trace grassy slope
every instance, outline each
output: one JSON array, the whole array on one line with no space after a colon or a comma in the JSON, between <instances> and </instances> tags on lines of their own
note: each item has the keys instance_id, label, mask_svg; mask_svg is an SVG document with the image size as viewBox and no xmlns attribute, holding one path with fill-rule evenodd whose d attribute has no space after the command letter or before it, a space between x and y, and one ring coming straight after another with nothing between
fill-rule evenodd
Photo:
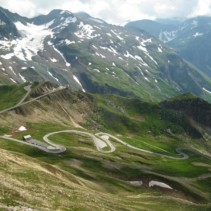
<instances>
[{"instance_id":1,"label":"grassy slope","mask_svg":"<svg viewBox=\"0 0 211 211\"><path fill-rule=\"evenodd\" d=\"M154 45L151 46L150 55L158 62L159 66L155 65L149 58L139 52L134 52L145 60L149 67L143 67L139 68L138 62L133 60L126 65L123 61L116 60L114 55L111 59L108 55L107 60L94 56L88 51L83 49L90 49L89 42L85 42L82 44L73 44L62 50L67 53L66 57L70 59L76 56L79 58L78 63L73 62L73 68L76 74L79 74L80 78L84 85L85 89L93 93L117 93L123 96L135 96L150 102L159 102L168 98L178 95L182 93L191 91L195 94L210 102L211 102L211 95L202 90L203 86L208 89L211 83L211 80L198 69L192 65L178 57L177 55L166 49L162 54L158 54L157 49ZM88 62L92 65L87 66ZM113 61L116 65L112 65ZM83 72L85 68L87 72ZM142 73L141 75L140 69Z\"/></svg>"},{"instance_id":2,"label":"grassy slope","mask_svg":"<svg viewBox=\"0 0 211 211\"><path fill-rule=\"evenodd\" d=\"M15 85L2 85L4 86L0 86L0 110L11 107L17 104L22 98L26 92L24 89L24 85L17 86Z\"/></svg>"},{"instance_id":3,"label":"grassy slope","mask_svg":"<svg viewBox=\"0 0 211 211\"><path fill-rule=\"evenodd\" d=\"M1 163L1 177L6 179L1 184L1 189L4 193L1 199L1 204L16 206L20 206L17 201L27 202L29 207L35 207L40 209L59 210L156 210L209 210L210 206L206 203L211 200L211 192L205 185L210 178L203 177L210 174L211 161L196 153L188 152L190 159L183 161L176 161L132 150L114 142L117 149L113 154L104 154L97 152L90 139L76 135L64 134L60 134L50 137L54 142L65 145L68 149L66 153L59 155L50 155L28 147L2 140L1 145L2 156L6 161ZM80 93L69 93L66 89L65 91L21 108L23 116L11 112L7 115L3 115L1 119L1 134L12 133L14 137L20 138L25 134L29 133L34 137L41 140L42 136L52 131L76 128L71 122L66 112L78 123L93 132L97 129L118 135L121 139L135 146L157 152L169 154L176 156L175 148L179 146L197 149L202 151L206 151L202 138L189 137L184 126L163 117L162 106L114 96L88 95ZM139 180L144 178L153 179L166 182L178 191L165 191L160 189L136 188L127 184L127 180ZM14 127L19 124L24 124L29 130L24 133L14 133ZM9 126L8 123L11 118L18 120ZM168 133L167 128L174 132L174 136ZM36 112L36 122L32 116ZM56 117L59 111L60 119ZM74 117L74 113L79 114ZM79 120L81 115L83 120ZM2 128L7 125L7 129ZM25 186L20 185L24 182ZM198 180L198 176L202 177ZM33 198L29 197L33 194Z\"/></svg>"}]
</instances>

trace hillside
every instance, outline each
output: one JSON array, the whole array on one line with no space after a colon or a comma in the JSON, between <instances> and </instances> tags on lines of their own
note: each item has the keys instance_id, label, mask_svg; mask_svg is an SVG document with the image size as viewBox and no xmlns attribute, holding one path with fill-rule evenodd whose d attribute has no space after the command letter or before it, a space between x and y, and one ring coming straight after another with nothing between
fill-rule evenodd
<instances>
[{"instance_id":1,"label":"hillside","mask_svg":"<svg viewBox=\"0 0 211 211\"><path fill-rule=\"evenodd\" d=\"M22 210L26 209L39 210L131 210L209 210L211 206L210 174L211 160L210 135L211 105L197 97L189 94L174 98L159 104L146 103L138 99L129 99L112 95L96 95L80 92L73 92L68 89L59 90L53 93L49 92L54 88L53 84L33 84L26 102L46 93L50 94L29 103L21 105L16 108L1 114L0 123L0 139L1 163L0 174L2 178L0 185L2 192L0 203L1 208ZM48 153L34 147L8 140L7 137L22 140L23 136L29 134L35 139L44 143L43 136L49 133L66 130L66 132L54 134L49 137L52 142L66 147L67 151L59 154ZM110 146L114 147L112 152L109 151L111 147L103 145L106 137L110 137ZM94 141L93 136L100 138L101 150ZM25 126L27 131L18 131L19 126ZM102 131L104 135L97 134Z\"/></svg>"},{"instance_id":2,"label":"hillside","mask_svg":"<svg viewBox=\"0 0 211 211\"><path fill-rule=\"evenodd\" d=\"M199 70L179 57L175 52L168 48L161 42L144 32L136 32L133 30L118 26L108 24L102 20L96 19L84 13L74 14L68 11L54 10L47 15L43 15L30 19L19 16L1 8L0 15L2 33L0 41L0 84L17 84L29 82L43 81L50 81L61 86L69 85L72 90L82 90L85 92L98 93L117 94L123 96L136 97L151 102L157 102L182 93L190 92L207 100L211 99L210 93L211 80L207 77Z\"/></svg>"}]
</instances>

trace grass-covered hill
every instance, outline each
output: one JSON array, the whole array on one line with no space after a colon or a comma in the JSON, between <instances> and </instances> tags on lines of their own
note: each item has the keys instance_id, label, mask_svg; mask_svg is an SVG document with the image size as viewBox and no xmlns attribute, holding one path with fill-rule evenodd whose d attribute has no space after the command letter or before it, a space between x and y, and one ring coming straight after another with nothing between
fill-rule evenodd
<instances>
[{"instance_id":1,"label":"grass-covered hill","mask_svg":"<svg viewBox=\"0 0 211 211\"><path fill-rule=\"evenodd\" d=\"M29 208L33 210L147 210L209 210L211 197L210 181L211 177L210 140L210 117L211 105L205 101L188 94L157 104L146 103L137 99L129 99L112 95L96 95L79 92L74 92L64 89L0 115L0 136L5 134L21 140L23 135L31 134L33 138L42 141L43 136L51 132L74 129L92 133L101 132L107 132L135 147L156 153L153 154L130 148L111 139L116 149L113 153L104 153L97 151L90 137L74 134L63 133L50 136L51 141L65 146L68 150L61 154L50 154L34 148L0 138L0 155L1 159L0 168L0 187L1 191L0 206L4 210L12 209L23 210ZM32 86L32 93L27 97L27 101L52 89L51 84L37 84ZM186 148L181 151L188 155L188 159L176 160L161 156L158 153L178 158L182 157L178 153L178 148ZM152 180L162 182L168 185L173 189L168 189L149 185ZM24 132L16 131L22 124L28 129ZM139 187L140 182L144 183Z\"/></svg>"}]
</instances>

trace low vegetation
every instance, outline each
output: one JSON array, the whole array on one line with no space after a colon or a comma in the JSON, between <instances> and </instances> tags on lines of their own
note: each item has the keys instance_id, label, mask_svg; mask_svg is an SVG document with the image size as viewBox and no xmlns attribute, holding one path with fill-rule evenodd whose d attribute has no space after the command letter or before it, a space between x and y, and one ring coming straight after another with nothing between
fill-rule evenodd
<instances>
[{"instance_id":1,"label":"low vegetation","mask_svg":"<svg viewBox=\"0 0 211 211\"><path fill-rule=\"evenodd\" d=\"M11 107L17 104L22 98L26 92L24 89L24 85L18 85L20 86L14 85L4 85L0 86L0 110L2 110L6 108Z\"/></svg>"},{"instance_id":2,"label":"low vegetation","mask_svg":"<svg viewBox=\"0 0 211 211\"><path fill-rule=\"evenodd\" d=\"M60 154L50 154L34 148L0 138L0 155L1 159L0 174L3 179L0 183L1 192L0 207L23 210L28 208L42 210L126 210L130 211L137 210L211 210L211 191L209 187L211 162L210 157L210 148L204 145L203 133L209 134L209 123L207 119L202 129L196 129L202 127L201 121L202 117L200 113L192 112L187 113L186 109L174 105L182 104L183 100L199 100L194 97L183 97L159 104L149 104L136 99L129 99L112 95L92 95L79 92L74 93L68 90L63 90L62 92L55 94L1 115L0 124L0 135L6 134L22 140L23 135L31 134L33 138L42 141L42 137L48 133L62 130L73 129L88 131L93 134L100 131L107 132L116 136L131 145L139 148L180 158L175 148L186 148L185 153L190 157L185 160L176 160L135 150L111 140L117 150L112 153L103 153L98 151L89 137L64 133L51 136L52 141L67 147L67 152ZM159 187L148 187L151 180L159 181L168 184L172 190ZM144 185L140 187L131 185L130 181L142 181ZM22 125L28 129L24 132L18 132L17 128ZM193 103L189 110L195 111L194 105L199 105ZM201 101L203 106L211 106L204 101ZM205 115L209 116L209 108ZM192 124L193 119L197 126Z\"/></svg>"}]
</instances>

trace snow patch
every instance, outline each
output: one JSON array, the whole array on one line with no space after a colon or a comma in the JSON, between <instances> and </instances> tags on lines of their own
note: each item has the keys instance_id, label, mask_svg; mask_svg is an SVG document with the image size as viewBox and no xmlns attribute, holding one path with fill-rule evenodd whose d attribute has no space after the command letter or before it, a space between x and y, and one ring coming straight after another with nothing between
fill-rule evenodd
<instances>
[{"instance_id":1,"label":"snow patch","mask_svg":"<svg viewBox=\"0 0 211 211\"><path fill-rule=\"evenodd\" d=\"M17 83L14 79L10 78L10 79L12 82L17 84Z\"/></svg>"},{"instance_id":2,"label":"snow patch","mask_svg":"<svg viewBox=\"0 0 211 211\"><path fill-rule=\"evenodd\" d=\"M53 45L54 50L62 57L67 67L70 67L71 65L71 64L67 62L63 54Z\"/></svg>"},{"instance_id":3,"label":"snow patch","mask_svg":"<svg viewBox=\"0 0 211 211\"><path fill-rule=\"evenodd\" d=\"M20 59L25 61L27 58L27 60L31 60L33 55L34 56L37 55L38 50L39 51L43 51L44 46L43 45L44 39L48 36L52 34L51 30L47 29L47 25L39 25L29 24L29 23L25 25L20 22L16 22L15 24L17 28L22 35L22 37L20 40L16 40L16 45L14 48L14 55Z\"/></svg>"},{"instance_id":4,"label":"snow patch","mask_svg":"<svg viewBox=\"0 0 211 211\"><path fill-rule=\"evenodd\" d=\"M115 54L118 54L116 50L111 46L110 47L111 51Z\"/></svg>"},{"instance_id":5,"label":"snow patch","mask_svg":"<svg viewBox=\"0 0 211 211\"><path fill-rule=\"evenodd\" d=\"M2 55L1 56L2 58L7 60L11 59L14 55L14 53L8 53L10 54Z\"/></svg>"},{"instance_id":6,"label":"snow patch","mask_svg":"<svg viewBox=\"0 0 211 211\"><path fill-rule=\"evenodd\" d=\"M54 63L59 62L54 58L50 58L50 60Z\"/></svg>"},{"instance_id":7,"label":"snow patch","mask_svg":"<svg viewBox=\"0 0 211 211\"><path fill-rule=\"evenodd\" d=\"M83 92L86 92L83 87L78 78L74 75L73 74L73 79L79 84L82 89Z\"/></svg>"},{"instance_id":8,"label":"snow patch","mask_svg":"<svg viewBox=\"0 0 211 211\"><path fill-rule=\"evenodd\" d=\"M104 55L97 52L95 54L100 57L105 58L106 58Z\"/></svg>"},{"instance_id":9,"label":"snow patch","mask_svg":"<svg viewBox=\"0 0 211 211\"><path fill-rule=\"evenodd\" d=\"M60 12L60 15L66 14L71 15L73 14L67 10L64 10Z\"/></svg>"},{"instance_id":10,"label":"snow patch","mask_svg":"<svg viewBox=\"0 0 211 211\"><path fill-rule=\"evenodd\" d=\"M150 72L146 69L144 70L148 73Z\"/></svg>"},{"instance_id":11,"label":"snow patch","mask_svg":"<svg viewBox=\"0 0 211 211\"><path fill-rule=\"evenodd\" d=\"M58 82L59 82L59 79L54 76L53 75L51 72L47 71L49 75L53 78Z\"/></svg>"},{"instance_id":12,"label":"snow patch","mask_svg":"<svg viewBox=\"0 0 211 211\"><path fill-rule=\"evenodd\" d=\"M100 73L99 69L92 69L95 71L99 73Z\"/></svg>"},{"instance_id":13,"label":"snow patch","mask_svg":"<svg viewBox=\"0 0 211 211\"><path fill-rule=\"evenodd\" d=\"M38 52L43 50L43 42L44 40L47 36L52 34L51 30L47 29L47 25L36 25L28 23L25 25L20 22L15 22L15 24L18 30L22 36L21 38L11 41L1 41L0 44L4 44L4 49L9 50L10 50L14 53L9 53L5 55L2 55L1 57L8 60L15 56L21 60L25 61L27 60L31 60L33 56L36 56Z\"/></svg>"},{"instance_id":14,"label":"snow patch","mask_svg":"<svg viewBox=\"0 0 211 211\"><path fill-rule=\"evenodd\" d=\"M114 54L114 55L117 54L118 54L116 50L112 47L110 45L110 48L106 47L100 46L101 49L106 50Z\"/></svg>"},{"instance_id":15,"label":"snow patch","mask_svg":"<svg viewBox=\"0 0 211 211\"><path fill-rule=\"evenodd\" d=\"M54 44L50 41L49 41L46 43L50 46L52 46Z\"/></svg>"},{"instance_id":16,"label":"snow patch","mask_svg":"<svg viewBox=\"0 0 211 211\"><path fill-rule=\"evenodd\" d=\"M99 36L99 34L95 35L92 35L95 30L94 30L92 26L88 24L84 24L83 22L80 22L79 26L77 27L79 27L79 31L78 31L74 33L78 38L83 39L92 39Z\"/></svg>"},{"instance_id":17,"label":"snow patch","mask_svg":"<svg viewBox=\"0 0 211 211\"><path fill-rule=\"evenodd\" d=\"M59 28L61 30L68 26L70 23L74 23L78 20L77 19L76 17L67 17L69 18L65 18L65 21L63 18L64 22L63 20L62 24L58 25L60 26L55 27L55 29ZM69 13L69 14L73 15L70 13Z\"/></svg>"},{"instance_id":18,"label":"snow patch","mask_svg":"<svg viewBox=\"0 0 211 211\"><path fill-rule=\"evenodd\" d=\"M98 50L98 48L94 45L92 45L94 48Z\"/></svg>"},{"instance_id":19,"label":"snow patch","mask_svg":"<svg viewBox=\"0 0 211 211\"><path fill-rule=\"evenodd\" d=\"M7 67L11 70L14 75L17 75L11 66Z\"/></svg>"},{"instance_id":20,"label":"snow patch","mask_svg":"<svg viewBox=\"0 0 211 211\"><path fill-rule=\"evenodd\" d=\"M195 37L203 36L205 34L198 32L196 32L193 36L193 37L197 38Z\"/></svg>"},{"instance_id":21,"label":"snow patch","mask_svg":"<svg viewBox=\"0 0 211 211\"><path fill-rule=\"evenodd\" d=\"M26 80L20 73L19 73L19 74L20 77L25 84Z\"/></svg>"},{"instance_id":22,"label":"snow patch","mask_svg":"<svg viewBox=\"0 0 211 211\"><path fill-rule=\"evenodd\" d=\"M145 52L146 56L147 55L157 66L158 64L154 59L151 55L150 57L150 54Z\"/></svg>"},{"instance_id":23,"label":"snow patch","mask_svg":"<svg viewBox=\"0 0 211 211\"><path fill-rule=\"evenodd\" d=\"M123 41L125 39L120 36L121 34L120 33L118 34L113 30L110 31L120 40Z\"/></svg>"},{"instance_id":24,"label":"snow patch","mask_svg":"<svg viewBox=\"0 0 211 211\"><path fill-rule=\"evenodd\" d=\"M137 48L147 53L148 53L147 49L145 49L147 48L141 45L139 46L137 46Z\"/></svg>"},{"instance_id":25,"label":"snow patch","mask_svg":"<svg viewBox=\"0 0 211 211\"><path fill-rule=\"evenodd\" d=\"M143 78L147 81L150 82L148 78L146 77Z\"/></svg>"},{"instance_id":26,"label":"snow patch","mask_svg":"<svg viewBox=\"0 0 211 211\"><path fill-rule=\"evenodd\" d=\"M75 41L71 41L67 39L66 39L63 41L67 44L65 45L75 44L76 42Z\"/></svg>"},{"instance_id":27,"label":"snow patch","mask_svg":"<svg viewBox=\"0 0 211 211\"><path fill-rule=\"evenodd\" d=\"M177 31L164 31L160 33L159 36L159 40L163 41L165 43L169 42L175 39L177 34Z\"/></svg>"},{"instance_id":28,"label":"snow patch","mask_svg":"<svg viewBox=\"0 0 211 211\"><path fill-rule=\"evenodd\" d=\"M128 57L135 59L137 59L127 51L126 50L126 54L123 55L128 58L130 58Z\"/></svg>"},{"instance_id":29,"label":"snow patch","mask_svg":"<svg viewBox=\"0 0 211 211\"><path fill-rule=\"evenodd\" d=\"M140 62L141 60L142 65L147 66L148 66L143 60L140 56L136 55L135 54L135 59L139 60Z\"/></svg>"},{"instance_id":30,"label":"snow patch","mask_svg":"<svg viewBox=\"0 0 211 211\"><path fill-rule=\"evenodd\" d=\"M159 46L158 48L158 52L162 53L163 52L161 48Z\"/></svg>"},{"instance_id":31,"label":"snow patch","mask_svg":"<svg viewBox=\"0 0 211 211\"><path fill-rule=\"evenodd\" d=\"M171 187L165 183L157 181L156 181L153 180L149 182L149 187L158 186L163 188L172 189L172 187Z\"/></svg>"},{"instance_id":32,"label":"snow patch","mask_svg":"<svg viewBox=\"0 0 211 211\"><path fill-rule=\"evenodd\" d=\"M211 91L210 91L205 88L203 88L204 91L210 94L211 94Z\"/></svg>"}]
</instances>

